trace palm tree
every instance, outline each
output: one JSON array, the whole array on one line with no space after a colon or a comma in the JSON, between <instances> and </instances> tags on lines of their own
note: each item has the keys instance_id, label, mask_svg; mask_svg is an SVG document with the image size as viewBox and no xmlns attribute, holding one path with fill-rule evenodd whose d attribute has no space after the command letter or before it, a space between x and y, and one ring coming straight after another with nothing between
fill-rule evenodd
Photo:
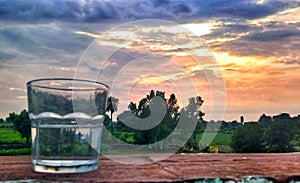
<instances>
[{"instance_id":1,"label":"palm tree","mask_svg":"<svg viewBox=\"0 0 300 183\"><path fill-rule=\"evenodd\" d=\"M106 112L110 112L110 117L112 121L112 114L118 110L119 100L119 99L112 96L111 95L108 99L107 103Z\"/></svg>"}]
</instances>

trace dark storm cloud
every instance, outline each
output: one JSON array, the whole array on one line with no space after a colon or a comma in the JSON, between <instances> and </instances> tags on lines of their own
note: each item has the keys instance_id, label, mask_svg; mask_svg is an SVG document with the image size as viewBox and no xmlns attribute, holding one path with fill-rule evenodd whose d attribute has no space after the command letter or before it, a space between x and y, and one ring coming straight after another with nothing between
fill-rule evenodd
<instances>
[{"instance_id":1,"label":"dark storm cloud","mask_svg":"<svg viewBox=\"0 0 300 183\"><path fill-rule=\"evenodd\" d=\"M153 0L153 4L157 7L164 7L166 11L169 11L175 13L190 13L194 16L213 17L221 17L228 16L233 17L233 16L237 17L241 17L246 19L250 19L262 17L269 15L290 7L299 6L299 4L297 1L289 0L284 1L276 0L270 0L263 4L258 4L253 0L209 0L203 1L199 0L185 1L181 1Z\"/></svg>"},{"instance_id":2,"label":"dark storm cloud","mask_svg":"<svg viewBox=\"0 0 300 183\"><path fill-rule=\"evenodd\" d=\"M262 42L268 41L285 40L292 37L296 37L300 36L300 30L296 29L283 29L279 30L275 30L267 31L258 32L251 34L248 36L247 36L243 38L249 41L264 41Z\"/></svg>"},{"instance_id":3,"label":"dark storm cloud","mask_svg":"<svg viewBox=\"0 0 300 183\"><path fill-rule=\"evenodd\" d=\"M8 1L2 0L0 3L0 15L2 19L18 20L23 21L29 21L52 20L80 21L93 22L105 19L113 19L119 17L113 6L111 2L95 1L88 1L81 5L80 1L70 0L63 1L59 0L28 0L24 1L14 0Z\"/></svg>"},{"instance_id":4,"label":"dark storm cloud","mask_svg":"<svg viewBox=\"0 0 300 183\"><path fill-rule=\"evenodd\" d=\"M252 0L241 0L237 1L227 0L223 1L219 0L221 1L216 1L211 4L210 12L215 13L235 16L240 17L247 19L252 19L266 16L277 12L286 8L290 7L294 3L287 1L281 1L275 0L269 1L265 4L257 4Z\"/></svg>"},{"instance_id":5,"label":"dark storm cloud","mask_svg":"<svg viewBox=\"0 0 300 183\"><path fill-rule=\"evenodd\" d=\"M295 0L270 0L263 4L256 4L254 0L209 0L211 1L197 0L186 1L182 0L175 1L161 0L131 0L127 1L119 0L108 1L100 0L87 0L83 1L67 0L28 0L24 1L14 0L0 0L0 15L1 19L9 20L26 21L30 22L35 21L46 21L59 20L75 22L97 22L115 20L121 20L149 18L174 19L185 18L193 18L222 17L226 16L233 17L239 17L247 19L251 19L266 16L291 7L299 6L299 2Z\"/></svg>"}]
</instances>

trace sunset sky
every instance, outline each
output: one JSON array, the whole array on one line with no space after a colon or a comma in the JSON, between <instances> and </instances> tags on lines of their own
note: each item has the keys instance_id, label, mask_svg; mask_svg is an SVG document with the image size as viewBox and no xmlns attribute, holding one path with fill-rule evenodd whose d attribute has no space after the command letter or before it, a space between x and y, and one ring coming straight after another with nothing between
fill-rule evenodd
<instances>
[{"instance_id":1,"label":"sunset sky","mask_svg":"<svg viewBox=\"0 0 300 183\"><path fill-rule=\"evenodd\" d=\"M33 79L48 77L73 77L99 80L110 85L112 89L112 95L120 99L119 114L124 110L130 101L137 102L147 95L151 89L166 91L166 98L173 92L178 98L181 106L185 106L189 97L199 94L204 100L203 112L207 113L205 119L221 120L219 115L210 114L214 112L221 113L225 109L224 120L238 120L242 114L246 121L257 120L261 114L272 115L287 112L293 115L300 115L300 0L294 0L170 0L97 0L29 0L25 1L13 0L8 1L0 0L0 117L5 118L9 112L18 112L27 108L26 82ZM226 102L224 107L221 102Z\"/></svg>"}]
</instances>

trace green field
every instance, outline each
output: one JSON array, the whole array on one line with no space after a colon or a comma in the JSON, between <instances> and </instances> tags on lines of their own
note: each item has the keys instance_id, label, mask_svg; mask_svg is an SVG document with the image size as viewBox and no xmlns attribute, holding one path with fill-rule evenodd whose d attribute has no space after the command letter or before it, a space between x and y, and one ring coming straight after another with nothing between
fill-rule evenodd
<instances>
[{"instance_id":1,"label":"green field","mask_svg":"<svg viewBox=\"0 0 300 183\"><path fill-rule=\"evenodd\" d=\"M203 133L197 134L196 138L196 142L205 145L215 146L227 148L230 147L232 135L231 133L226 133L222 132L214 133L210 132L203 135ZM21 136L19 132L15 131L12 124L0 124L0 144L19 143L25 143L25 138L21 138ZM0 155L19 155L30 154L30 148L22 148L18 149L0 149ZM108 146L111 146L109 145L102 144L102 152L105 154L117 154L121 152L133 153L137 150L124 148L117 150ZM115 132L121 139L119 140L124 141L126 138L126 141L131 141L129 142L133 143L133 134L131 133L125 133L119 134L122 132ZM146 150L138 150L139 152L140 153Z\"/></svg>"},{"instance_id":2,"label":"green field","mask_svg":"<svg viewBox=\"0 0 300 183\"><path fill-rule=\"evenodd\" d=\"M8 156L23 155L29 155L31 152L31 148L21 148L19 149L11 149L5 150L7 149L1 149L0 151L0 155L3 156Z\"/></svg>"},{"instance_id":3,"label":"green field","mask_svg":"<svg viewBox=\"0 0 300 183\"><path fill-rule=\"evenodd\" d=\"M6 123L0 125L0 144L4 144L19 143L25 143L26 141L26 139L21 137L20 133L14 130L13 125L14 124ZM31 148L10 149L1 149L0 147L0 155L26 155L30 154Z\"/></svg>"},{"instance_id":4,"label":"green field","mask_svg":"<svg viewBox=\"0 0 300 183\"><path fill-rule=\"evenodd\" d=\"M25 138L21 138L21 137L20 133L14 130L12 126L11 127L2 125L1 127L0 125L0 143L25 143L26 141L26 139Z\"/></svg>"},{"instance_id":5,"label":"green field","mask_svg":"<svg viewBox=\"0 0 300 183\"><path fill-rule=\"evenodd\" d=\"M231 145L232 137L233 133L225 133L220 131L221 132L216 133L213 133L211 132L203 134L203 133L197 135L196 137L196 141L200 146L204 147L208 145L211 147L218 147L219 151L219 152L226 153L232 153L233 151L232 147L231 149Z\"/></svg>"},{"instance_id":6,"label":"green field","mask_svg":"<svg viewBox=\"0 0 300 183\"><path fill-rule=\"evenodd\" d=\"M213 133L209 132L211 133L206 133L204 136L203 133L199 134L198 134L196 138L197 142L201 142L203 144L208 144L213 146L218 145L226 145L230 146L231 142L232 134L228 133L219 132L216 134L217 133ZM212 138L212 142L211 140Z\"/></svg>"},{"instance_id":7,"label":"green field","mask_svg":"<svg viewBox=\"0 0 300 183\"><path fill-rule=\"evenodd\" d=\"M232 133L228 133L220 132L216 133L208 132L210 133L206 133L203 137L203 133L198 134L196 137L196 142L202 144L203 146L207 146L208 145L214 147L212 146L216 146L218 147L220 152L230 153L232 150L230 146L231 143ZM152 144L152 149L150 149L146 148L151 146L145 145L143 147L129 148L125 146L123 148L122 146L118 147L112 147L108 144L102 144L101 149L102 154L140 154L152 152L153 153L157 152L158 153L169 153L167 152L173 153L175 149L165 149L165 148L161 150L159 147L159 141L156 146ZM178 153L183 153L181 152L190 153L196 153L201 151L193 151L179 150ZM121 136L126 136L131 137L132 133L125 134L125 133Z\"/></svg>"}]
</instances>

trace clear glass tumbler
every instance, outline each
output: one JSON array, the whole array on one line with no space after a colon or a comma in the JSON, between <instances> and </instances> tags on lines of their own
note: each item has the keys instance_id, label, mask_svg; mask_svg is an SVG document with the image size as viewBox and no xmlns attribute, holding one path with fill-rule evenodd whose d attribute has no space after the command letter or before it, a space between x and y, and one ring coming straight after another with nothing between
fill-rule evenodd
<instances>
[{"instance_id":1,"label":"clear glass tumbler","mask_svg":"<svg viewBox=\"0 0 300 183\"><path fill-rule=\"evenodd\" d=\"M103 123L105 117L106 103L109 90L108 86L102 83L88 80L61 78L46 78L44 79L32 80L27 83L28 101L28 106L29 116L31 120L32 146L32 162L33 170L38 172L57 173L71 173L86 172L98 169L99 156L101 141L101 135Z\"/></svg>"}]
</instances>

